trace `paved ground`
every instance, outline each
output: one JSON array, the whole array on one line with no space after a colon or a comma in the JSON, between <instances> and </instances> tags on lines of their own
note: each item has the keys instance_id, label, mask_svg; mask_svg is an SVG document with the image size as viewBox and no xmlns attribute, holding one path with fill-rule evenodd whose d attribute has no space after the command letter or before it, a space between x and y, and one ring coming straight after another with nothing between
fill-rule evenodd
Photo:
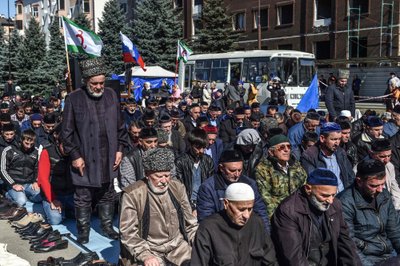
<instances>
[{"instance_id":1,"label":"paved ground","mask_svg":"<svg viewBox=\"0 0 400 266\"><path fill-rule=\"evenodd\" d=\"M35 253L29 250L30 246L29 241L20 239L19 234L15 233L14 230L7 221L1 219L0 224L0 243L6 243L8 252L15 254L24 259L28 261L32 266L37 265L38 260L46 260L50 256L56 257L73 258L81 251L70 242L67 249L55 251L47 253Z\"/></svg>"},{"instance_id":2,"label":"paved ground","mask_svg":"<svg viewBox=\"0 0 400 266\"><path fill-rule=\"evenodd\" d=\"M47 253L35 253L29 250L30 246L28 241L20 239L19 235L14 230L8 223L8 221L0 220L0 243L6 243L7 245L8 252L15 254L29 262L32 266L36 266L38 261L45 260L50 256L55 257L63 257L66 259L70 259L76 256L80 252L87 252L80 247L74 244L73 241L70 241L67 249L55 251ZM100 233L100 224L97 216L92 216L91 227L89 243L85 245L86 248L97 253L100 259L104 259L112 263L117 263L119 254L119 241L111 241L110 239L103 237ZM59 230L61 234L70 233L72 238L76 239L76 227L75 220L69 219L63 221L63 223L59 225L53 226L53 230ZM26 207L28 211L42 212L41 206L38 204L34 204L28 203ZM117 219L115 216L114 227L117 231ZM0 260L0 266L8 266L2 264Z\"/></svg>"}]
</instances>

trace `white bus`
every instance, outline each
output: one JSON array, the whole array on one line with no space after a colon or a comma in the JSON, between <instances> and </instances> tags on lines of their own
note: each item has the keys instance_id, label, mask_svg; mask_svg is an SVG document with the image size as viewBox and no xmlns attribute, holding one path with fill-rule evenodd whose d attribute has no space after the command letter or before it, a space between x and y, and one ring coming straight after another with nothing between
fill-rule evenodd
<instances>
[{"instance_id":1,"label":"white bus","mask_svg":"<svg viewBox=\"0 0 400 266\"><path fill-rule=\"evenodd\" d=\"M253 50L251 51L242 51L223 53L191 55L184 67L184 70L179 72L179 86L185 90L191 89L191 82L194 80L209 82L216 81L218 88L223 88L226 82L236 82L240 80L244 82L244 86L247 90L250 82L254 83L259 89L258 100L261 104L265 104L270 94L266 88L268 80L272 77L279 77L286 93L287 104L294 106L298 104L311 82L315 73L315 58L313 54L303 52L286 50Z\"/></svg>"}]
</instances>

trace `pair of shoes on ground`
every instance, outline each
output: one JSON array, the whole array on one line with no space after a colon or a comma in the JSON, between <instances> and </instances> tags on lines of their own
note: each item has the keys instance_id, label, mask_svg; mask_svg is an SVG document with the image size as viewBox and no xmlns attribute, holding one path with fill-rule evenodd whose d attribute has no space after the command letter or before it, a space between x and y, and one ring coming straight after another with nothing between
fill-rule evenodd
<instances>
[{"instance_id":1,"label":"pair of shoes on ground","mask_svg":"<svg viewBox=\"0 0 400 266\"><path fill-rule=\"evenodd\" d=\"M82 253L81 251L77 256L71 259L67 260L62 257L57 258L51 257L47 257L49 258L45 261L40 261L38 262L38 266L77 266L96 265L91 263L94 261L100 260L96 252Z\"/></svg>"},{"instance_id":2,"label":"pair of shoes on ground","mask_svg":"<svg viewBox=\"0 0 400 266\"><path fill-rule=\"evenodd\" d=\"M14 221L10 221L11 226L15 228L21 228L27 225L31 222L33 223L42 222L44 221L44 219L42 215L38 213L28 213L21 218L21 219Z\"/></svg>"}]
</instances>

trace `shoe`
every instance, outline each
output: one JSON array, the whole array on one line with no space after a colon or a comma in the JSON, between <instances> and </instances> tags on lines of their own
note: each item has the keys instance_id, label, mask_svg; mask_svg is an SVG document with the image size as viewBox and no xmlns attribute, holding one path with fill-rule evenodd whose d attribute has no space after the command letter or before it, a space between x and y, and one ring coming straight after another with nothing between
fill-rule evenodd
<instances>
[{"instance_id":1,"label":"shoe","mask_svg":"<svg viewBox=\"0 0 400 266\"><path fill-rule=\"evenodd\" d=\"M60 262L61 262L65 259L62 257L55 258L51 256L49 257L45 260L38 261L37 266L57 266L61 265Z\"/></svg>"},{"instance_id":2,"label":"shoe","mask_svg":"<svg viewBox=\"0 0 400 266\"><path fill-rule=\"evenodd\" d=\"M57 230L52 232L51 232L47 235L42 237L42 238L35 239L34 241L31 241L31 244L34 245L41 244L39 243L46 242L50 242L55 241L61 239L61 235L59 231Z\"/></svg>"},{"instance_id":3,"label":"shoe","mask_svg":"<svg viewBox=\"0 0 400 266\"><path fill-rule=\"evenodd\" d=\"M102 260L95 260L93 261L92 261L85 265L86 266L114 266L115 264L107 262L108 261Z\"/></svg>"},{"instance_id":4,"label":"shoe","mask_svg":"<svg viewBox=\"0 0 400 266\"><path fill-rule=\"evenodd\" d=\"M13 218L14 217L18 217L22 215L24 211L24 216L26 213L26 208L16 207L12 206L14 207L10 207L6 212L0 213L0 220L9 220Z\"/></svg>"},{"instance_id":5,"label":"shoe","mask_svg":"<svg viewBox=\"0 0 400 266\"><path fill-rule=\"evenodd\" d=\"M58 241L44 243L40 246L36 247L33 251L36 253L43 253L52 251L57 250L65 249L68 248L68 242L69 241L60 239L61 240L56 240Z\"/></svg>"},{"instance_id":6,"label":"shoe","mask_svg":"<svg viewBox=\"0 0 400 266\"><path fill-rule=\"evenodd\" d=\"M11 226L15 227L16 228L21 228L25 226L30 222L36 223L37 222L43 222L44 220L43 216L41 214L37 213L27 213L22 219L12 222L11 221Z\"/></svg>"},{"instance_id":7,"label":"shoe","mask_svg":"<svg viewBox=\"0 0 400 266\"><path fill-rule=\"evenodd\" d=\"M10 218L6 218L10 221L13 221L21 219L21 218L27 214L27 212L26 208L22 207L18 207L17 210L17 212L9 217Z\"/></svg>"},{"instance_id":8,"label":"shoe","mask_svg":"<svg viewBox=\"0 0 400 266\"><path fill-rule=\"evenodd\" d=\"M81 251L78 255L73 258L69 260L64 260L59 263L59 265L66 266L82 266L86 265L92 261L94 260L98 260L99 258L96 252L82 253Z\"/></svg>"},{"instance_id":9,"label":"shoe","mask_svg":"<svg viewBox=\"0 0 400 266\"><path fill-rule=\"evenodd\" d=\"M91 207L85 207L87 208L80 207L76 207L75 209L75 213L77 224L77 230L78 232L77 241L82 244L85 244L89 242L90 225L91 211L92 211Z\"/></svg>"},{"instance_id":10,"label":"shoe","mask_svg":"<svg viewBox=\"0 0 400 266\"><path fill-rule=\"evenodd\" d=\"M112 203L100 204L98 206L98 215L100 219L102 232L101 234L106 237L110 239L116 240L119 239L119 233L114 230L113 227L112 220L113 222L114 210L114 206L113 201Z\"/></svg>"},{"instance_id":11,"label":"shoe","mask_svg":"<svg viewBox=\"0 0 400 266\"><path fill-rule=\"evenodd\" d=\"M29 239L29 243L31 244L35 242L40 242L40 240L45 239L54 231L51 230L46 230L44 233L37 236L33 237Z\"/></svg>"},{"instance_id":12,"label":"shoe","mask_svg":"<svg viewBox=\"0 0 400 266\"><path fill-rule=\"evenodd\" d=\"M15 232L19 233L23 233L30 230L34 227L37 226L37 223L34 223L30 222L29 224L21 228L15 228Z\"/></svg>"},{"instance_id":13,"label":"shoe","mask_svg":"<svg viewBox=\"0 0 400 266\"><path fill-rule=\"evenodd\" d=\"M53 231L54 230L50 227L48 227L40 226L36 231L29 235L25 235L21 237L21 239L26 240L34 239L43 235L47 233L49 233Z\"/></svg>"},{"instance_id":14,"label":"shoe","mask_svg":"<svg viewBox=\"0 0 400 266\"><path fill-rule=\"evenodd\" d=\"M25 230L19 231L17 232L21 235L19 236L25 236L34 234L34 232L35 232L40 228L40 224L38 223L33 223L32 226L31 226Z\"/></svg>"}]
</instances>

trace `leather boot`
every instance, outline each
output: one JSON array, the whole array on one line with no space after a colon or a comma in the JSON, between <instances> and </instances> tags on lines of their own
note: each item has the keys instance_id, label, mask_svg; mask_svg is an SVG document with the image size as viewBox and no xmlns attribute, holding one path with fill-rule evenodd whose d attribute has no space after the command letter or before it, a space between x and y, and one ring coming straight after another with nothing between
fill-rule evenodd
<instances>
[{"instance_id":1,"label":"leather boot","mask_svg":"<svg viewBox=\"0 0 400 266\"><path fill-rule=\"evenodd\" d=\"M98 213L101 224L102 234L104 236L111 239L116 240L119 238L119 235L113 228L114 204L113 203L108 203L104 204L99 204L98 207Z\"/></svg>"},{"instance_id":2,"label":"leather boot","mask_svg":"<svg viewBox=\"0 0 400 266\"><path fill-rule=\"evenodd\" d=\"M76 208L75 209L75 215L77 223L77 228L78 234L77 241L82 244L85 244L89 242L90 225L91 213L91 207L82 208L78 207Z\"/></svg>"}]
</instances>

